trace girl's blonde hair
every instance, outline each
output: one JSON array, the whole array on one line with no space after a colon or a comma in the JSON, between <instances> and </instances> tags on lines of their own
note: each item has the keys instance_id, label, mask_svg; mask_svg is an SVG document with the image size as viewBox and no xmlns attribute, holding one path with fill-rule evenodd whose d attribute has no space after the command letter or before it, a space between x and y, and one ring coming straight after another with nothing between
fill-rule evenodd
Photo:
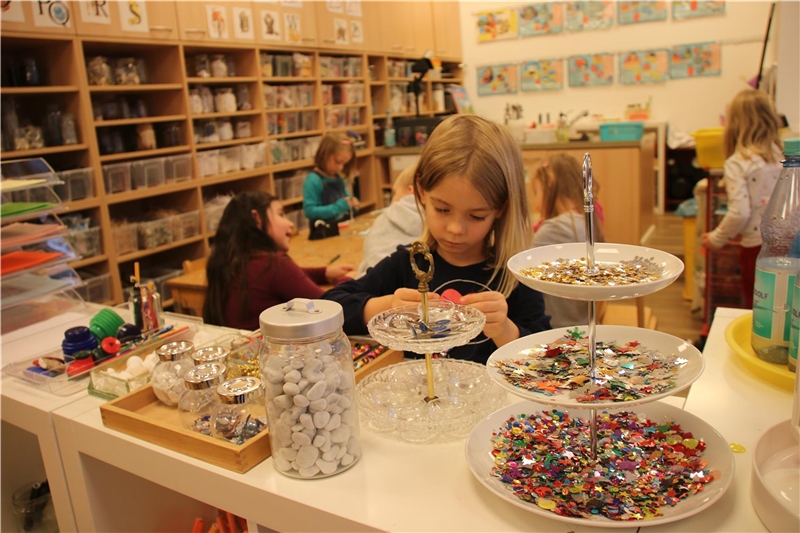
<instances>
[{"instance_id":1,"label":"girl's blonde hair","mask_svg":"<svg viewBox=\"0 0 800 533\"><path fill-rule=\"evenodd\" d=\"M507 298L516 287L517 281L506 267L508 260L515 254L527 248L531 225L525 186L522 156L517 144L506 128L474 115L456 115L443 120L432 133L421 154L417 167L417 178L414 182L414 191L417 202L421 206L421 191L431 191L447 178L465 179L479 192L493 210L499 213L491 231L485 237L486 262L493 270L490 282L499 277L498 291ZM435 249L437 244L426 225L421 238L431 249Z\"/></svg>"},{"instance_id":2,"label":"girl's blonde hair","mask_svg":"<svg viewBox=\"0 0 800 533\"><path fill-rule=\"evenodd\" d=\"M584 184L582 163L572 156L564 153L559 153L548 158L537 170L533 179L540 184L542 193L542 208L541 217L545 220L553 218L566 212L577 213L583 213L584 196ZM603 240L603 231L596 210L593 215L594 221L594 235L598 241ZM596 198L600 188L597 180L593 178L593 194ZM573 227L577 239L577 228Z\"/></svg>"},{"instance_id":3,"label":"girl's blonde hair","mask_svg":"<svg viewBox=\"0 0 800 533\"><path fill-rule=\"evenodd\" d=\"M325 166L329 158L341 151L348 151L352 157L344 167L342 171L346 179L352 177L356 161L356 152L352 140L341 134L330 133L325 135L322 139L315 155L314 164L320 170L327 171Z\"/></svg>"},{"instance_id":4,"label":"girl's blonde hair","mask_svg":"<svg viewBox=\"0 0 800 533\"><path fill-rule=\"evenodd\" d=\"M782 144L779 137L780 121L771 98L763 91L752 89L745 89L737 94L729 105L724 138L726 158L737 152L748 158L754 155L760 155L766 162L776 163L779 157L775 151L775 147L782 148Z\"/></svg>"},{"instance_id":5,"label":"girl's blonde hair","mask_svg":"<svg viewBox=\"0 0 800 533\"><path fill-rule=\"evenodd\" d=\"M394 192L407 190L407 186L412 186L415 178L417 165L413 165L403 170L395 180L394 184L392 185L392 189Z\"/></svg>"}]
</instances>

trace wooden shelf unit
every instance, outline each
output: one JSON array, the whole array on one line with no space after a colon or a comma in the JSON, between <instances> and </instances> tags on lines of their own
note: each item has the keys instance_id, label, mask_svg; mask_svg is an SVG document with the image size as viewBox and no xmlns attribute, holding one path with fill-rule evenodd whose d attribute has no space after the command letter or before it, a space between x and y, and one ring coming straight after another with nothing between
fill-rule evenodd
<instances>
[{"instance_id":1,"label":"wooden shelf unit","mask_svg":"<svg viewBox=\"0 0 800 533\"><path fill-rule=\"evenodd\" d=\"M66 203L69 212L91 215L101 228L103 254L73 263L73 267L92 267L111 276L113 304L123 302L123 281L132 261L155 263L161 260L180 262L208 255L215 232L208 232L202 204L210 195L262 188L275 193L275 176L313 168L313 159L271 164L269 142L353 131L365 137L367 148L357 151L362 206L382 205L381 183L374 162L373 118L382 118L390 82L386 69L388 59L417 59L411 51L399 53L375 44L334 46L321 37L312 41L307 35L299 45L267 41L213 40L198 28L182 26L189 10L206 13L203 6L180 1L172 11L173 23L150 17L151 32L140 36L131 32L93 32L96 25L78 25L77 31L51 32L39 28L2 23L2 53L34 54L46 85L31 87L2 87L3 99L14 97L42 106L54 100L76 116L80 144L2 153L2 159L44 157L56 171L91 167L94 193L92 197ZM154 203L184 212L199 210L200 234L159 247L118 255L111 220L134 217ZM189 153L193 162L191 180L113 194L106 192L102 166L107 165ZM97 132L114 127L134 129L139 124L160 124L175 121L182 129L183 143L179 146L101 155ZM200 178L198 171L198 154L215 149L267 142L266 166ZM140 57L146 61L148 77L147 84L90 86L86 69L87 59L101 55L109 58ZM188 91L197 85L208 85L212 88L248 84L252 109L227 113L191 114ZM252 137L216 143L197 144L193 137L193 121L226 118L251 120ZM261 52L277 55L306 54L311 58L313 76L263 76L260 63ZM313 84L312 105L266 109L261 86L290 85ZM95 121L93 104L121 96L144 100L150 117ZM237 76L221 78L193 76L194 55L219 53L234 56ZM267 117L274 114L316 112L317 127L311 131L267 135ZM322 106L322 86L349 82L364 84L364 103ZM319 57L359 57L362 67L360 76L320 77ZM328 129L325 125L324 110L360 108L362 124ZM364 21L376 15L377 4L362 3ZM281 199L291 210L302 209L302 197ZM377 80L370 80L369 65L377 62L382 66ZM432 81L427 79L423 83L427 101L431 102ZM378 103L378 115L372 117L373 99ZM314 25L303 22L303 27L315 32Z\"/></svg>"}]
</instances>

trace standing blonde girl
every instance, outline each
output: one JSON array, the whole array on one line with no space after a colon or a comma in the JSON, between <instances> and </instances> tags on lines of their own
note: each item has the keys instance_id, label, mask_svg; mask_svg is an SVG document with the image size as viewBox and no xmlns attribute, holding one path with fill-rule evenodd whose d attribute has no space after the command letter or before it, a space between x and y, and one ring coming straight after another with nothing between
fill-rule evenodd
<instances>
[{"instance_id":1,"label":"standing blonde girl","mask_svg":"<svg viewBox=\"0 0 800 533\"><path fill-rule=\"evenodd\" d=\"M486 324L481 335L469 344L452 349L450 357L484 363L496 348L525 335L550 328L541 294L518 283L505 266L509 258L527 247L530 231L530 219L525 189L521 154L514 140L505 128L473 115L456 115L445 120L435 129L421 154L413 191L426 220L421 239L430 247L435 263L434 275L430 285L433 292L444 286L464 294L459 303L473 307L486 314ZM418 283L410 266L408 249L399 249L367 272L364 277L339 285L323 296L343 304L345 315L344 330L349 334L367 334L366 323L374 316L391 308L419 303ZM475 292L484 286L489 290Z\"/></svg>"},{"instance_id":2,"label":"standing blonde girl","mask_svg":"<svg viewBox=\"0 0 800 533\"><path fill-rule=\"evenodd\" d=\"M703 234L702 245L710 249L720 249L740 235L740 265L742 294L746 308L752 307L756 259L761 247L761 221L764 210L774 188L782 168L781 161L782 144L779 137L780 122L771 99L765 92L747 88L735 96L729 106L724 134L725 153L727 158L724 164L724 179L727 196L728 211L720 223L712 232Z\"/></svg>"},{"instance_id":3,"label":"standing blonde girl","mask_svg":"<svg viewBox=\"0 0 800 533\"><path fill-rule=\"evenodd\" d=\"M556 154L545 161L537 171L532 181L532 208L540 214L542 220L534 234L533 247L586 241L585 223L585 215L583 210L584 192L582 165L573 157L567 154ZM551 326L562 327L585 323L587 319L587 307L585 302L558 297L545 294L544 299L547 314L551 316ZM595 205L594 218L594 233L596 241L603 241L603 228ZM595 179L593 191L595 195L599 188Z\"/></svg>"}]
</instances>

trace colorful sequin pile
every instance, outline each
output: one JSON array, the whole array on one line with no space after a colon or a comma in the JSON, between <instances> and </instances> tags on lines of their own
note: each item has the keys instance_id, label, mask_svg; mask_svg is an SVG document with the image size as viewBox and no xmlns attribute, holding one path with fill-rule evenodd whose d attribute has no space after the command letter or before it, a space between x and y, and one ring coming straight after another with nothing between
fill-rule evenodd
<instances>
[{"instance_id":1,"label":"colorful sequin pile","mask_svg":"<svg viewBox=\"0 0 800 533\"><path fill-rule=\"evenodd\" d=\"M612 520L629 521L652 519L663 514L662 508L675 505L682 500L703 490L705 484L719 478L722 473L707 470L707 461L700 458L707 444L671 421L659 423L631 412L599 413L597 461L591 460L589 450L589 422L560 411L545 411L529 416L522 414L508 419L500 429L492 435L494 466L491 473L502 481L520 499L565 517L592 518L604 517Z\"/></svg>"},{"instance_id":2,"label":"colorful sequin pile","mask_svg":"<svg viewBox=\"0 0 800 533\"><path fill-rule=\"evenodd\" d=\"M538 280L571 285L617 286L656 281L663 276L663 268L653 260L637 256L633 259L622 261L618 263L595 263L598 272L592 275L588 271L588 267L586 258L574 259L560 259L550 262L544 262L540 265L521 269L521 274Z\"/></svg>"},{"instance_id":3,"label":"colorful sequin pile","mask_svg":"<svg viewBox=\"0 0 800 533\"><path fill-rule=\"evenodd\" d=\"M590 374L591 368L587 337L586 333L575 327L554 342L521 351L521 358L498 361L494 363L507 382L519 388L549 396L561 394L565 391L570 391L570 397L581 403L630 401L661 393L675 387L677 371L689 361L673 354L665 355L647 348L635 340L624 343L597 341L595 383L591 383Z\"/></svg>"}]
</instances>

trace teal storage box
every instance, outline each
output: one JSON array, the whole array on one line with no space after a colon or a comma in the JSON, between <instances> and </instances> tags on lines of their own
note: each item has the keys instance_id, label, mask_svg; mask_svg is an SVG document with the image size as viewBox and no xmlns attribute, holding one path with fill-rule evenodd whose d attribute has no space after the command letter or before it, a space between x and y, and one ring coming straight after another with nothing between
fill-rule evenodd
<instances>
[{"instance_id":1,"label":"teal storage box","mask_svg":"<svg viewBox=\"0 0 800 533\"><path fill-rule=\"evenodd\" d=\"M619 122L615 123L609 123L601 124L599 128L601 141L637 141L642 138L644 130L644 124L640 122Z\"/></svg>"}]
</instances>

